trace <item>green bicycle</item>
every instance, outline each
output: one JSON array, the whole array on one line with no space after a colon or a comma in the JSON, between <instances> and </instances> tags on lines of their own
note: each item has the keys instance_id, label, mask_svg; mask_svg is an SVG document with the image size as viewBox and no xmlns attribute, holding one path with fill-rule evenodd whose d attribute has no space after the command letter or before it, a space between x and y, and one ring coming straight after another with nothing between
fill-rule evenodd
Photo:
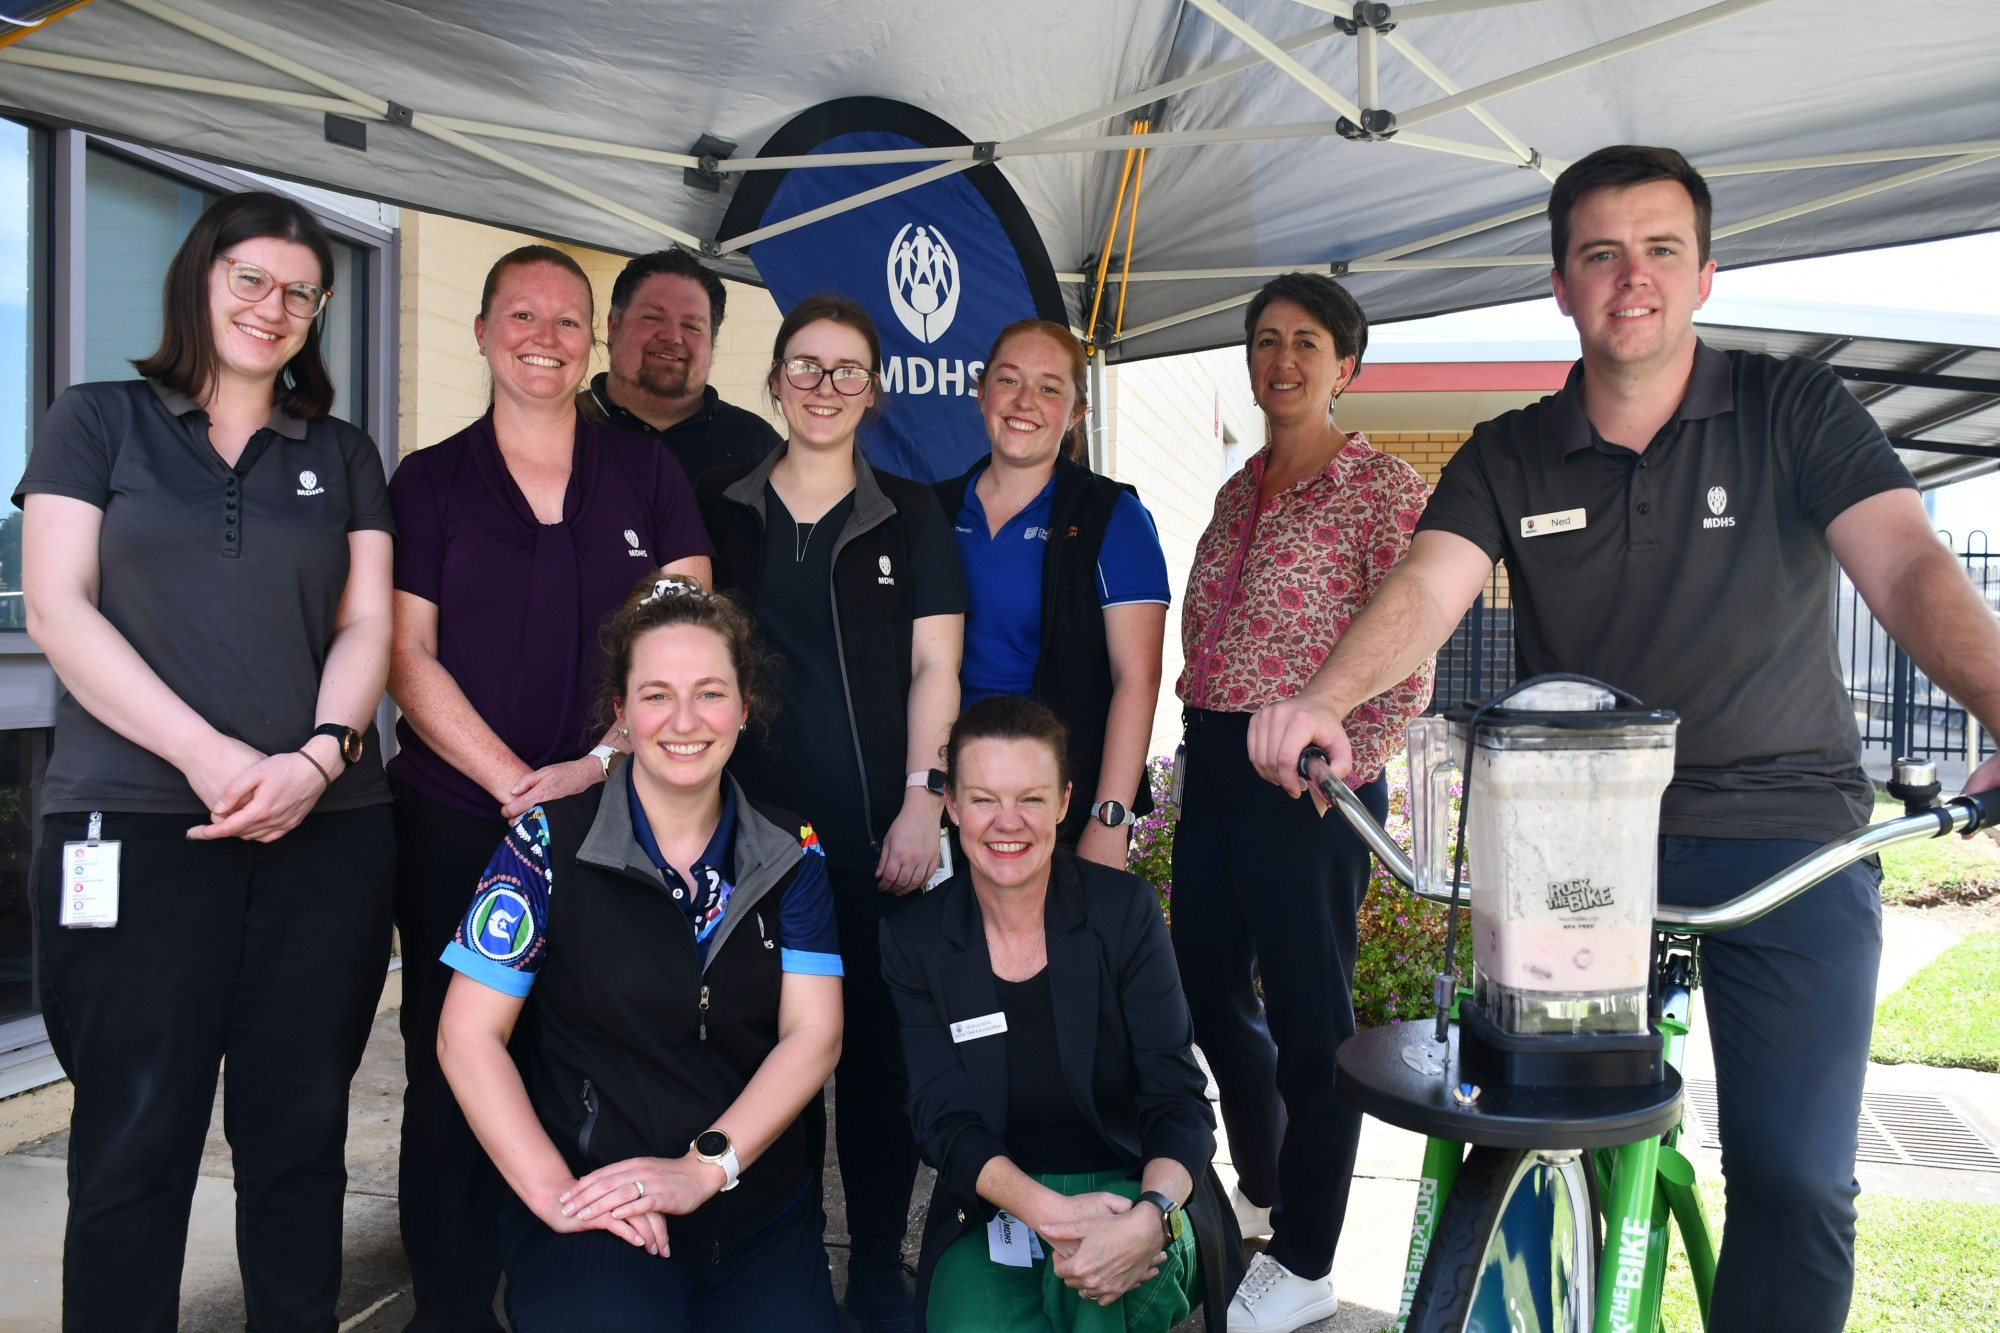
<instances>
[{"instance_id":1,"label":"green bicycle","mask_svg":"<svg viewBox=\"0 0 2000 1333\"><path fill-rule=\"evenodd\" d=\"M1481 922L1480 900L1505 894L1489 884L1473 894L1475 985L1464 989L1440 976L1440 999L1450 1021L1408 1023L1360 1032L1338 1052L1340 1089L1349 1102L1389 1124L1427 1136L1397 1326L1412 1333L1649 1333L1658 1328L1671 1225L1678 1231L1705 1324L1715 1271L1716 1243L1696 1186L1696 1169L1677 1146L1682 1117L1680 1062L1698 979L1698 937L1750 923L1841 869L1897 844L2000 825L2000 791L1940 800L1932 767L1899 760L1890 792L1905 803L1905 816L1853 831L1729 902L1698 910L1646 904L1643 1027L1635 1032L1624 996L1567 988L1527 1000L1504 984L1513 962L1491 937L1513 923ZM1490 838L1533 836L1534 812L1508 811L1492 771L1510 721L1535 734L1529 747L1540 756L1604 749L1609 717L1564 736L1561 716L1466 716L1459 710L1454 738L1467 737L1467 804L1479 795L1496 815L1482 849L1475 808L1472 864L1503 881L1510 863ZM1419 855L1415 861L1381 828L1314 747L1300 757L1299 772L1326 803L1338 808L1392 873L1426 899L1457 906L1462 879L1454 869L1448 893L1422 865L1426 836L1442 839L1435 821L1414 820ZM1610 897L1602 865L1561 880L1560 908ZM1617 758L1590 768L1596 802L1617 782ZM1573 956L1603 951L1603 937L1569 932L1561 943ZM1412 738L1412 806L1429 775ZM1639 716L1637 732L1672 730L1670 713ZM1504 735L1492 754L1484 729L1497 724ZM1530 856L1531 874L1545 876L1553 865ZM1565 823L1560 810L1544 822L1552 829ZM1652 827L1634 845L1651 844Z\"/></svg>"}]
</instances>

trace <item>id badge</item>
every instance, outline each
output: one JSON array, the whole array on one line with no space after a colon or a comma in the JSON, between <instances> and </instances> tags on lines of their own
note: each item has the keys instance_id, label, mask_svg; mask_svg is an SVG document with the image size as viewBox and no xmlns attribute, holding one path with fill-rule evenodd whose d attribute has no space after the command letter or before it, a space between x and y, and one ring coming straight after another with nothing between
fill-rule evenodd
<instances>
[{"instance_id":1,"label":"id badge","mask_svg":"<svg viewBox=\"0 0 2000 1333\"><path fill-rule=\"evenodd\" d=\"M921 888L925 892L931 891L949 880L954 872L951 844L950 831L948 827L941 827L939 834L939 861L937 869Z\"/></svg>"},{"instance_id":2,"label":"id badge","mask_svg":"<svg viewBox=\"0 0 2000 1333\"><path fill-rule=\"evenodd\" d=\"M1002 1209L988 1223L989 1260L1010 1267L1030 1267L1034 1261L1043 1259L1044 1255L1038 1236L1024 1223Z\"/></svg>"},{"instance_id":3,"label":"id badge","mask_svg":"<svg viewBox=\"0 0 2000 1333\"><path fill-rule=\"evenodd\" d=\"M89 816L86 840L63 843L60 925L71 928L108 928L117 925L121 842L102 840L102 814L94 811Z\"/></svg>"},{"instance_id":4,"label":"id badge","mask_svg":"<svg viewBox=\"0 0 2000 1333\"><path fill-rule=\"evenodd\" d=\"M1170 784L1169 803L1178 809L1183 802L1185 787L1185 775L1187 748L1184 741L1177 746L1174 757L1174 765Z\"/></svg>"}]
</instances>

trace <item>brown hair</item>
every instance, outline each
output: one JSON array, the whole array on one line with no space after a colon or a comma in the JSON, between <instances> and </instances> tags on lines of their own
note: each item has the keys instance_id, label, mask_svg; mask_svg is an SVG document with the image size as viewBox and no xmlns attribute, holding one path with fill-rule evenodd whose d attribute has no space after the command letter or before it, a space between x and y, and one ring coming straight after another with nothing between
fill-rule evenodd
<instances>
[{"instance_id":1,"label":"brown hair","mask_svg":"<svg viewBox=\"0 0 2000 1333\"><path fill-rule=\"evenodd\" d=\"M510 251L497 260L489 270L483 283L479 313L481 318L489 317L501 278L510 270L537 264L547 264L575 276L585 288L587 306L594 326L594 291L588 277L575 259L560 249L544 244L530 244Z\"/></svg>"},{"instance_id":2,"label":"brown hair","mask_svg":"<svg viewBox=\"0 0 2000 1333\"><path fill-rule=\"evenodd\" d=\"M607 725L616 716L613 703L622 700L629 681L635 645L645 634L665 626L694 625L711 630L723 639L737 676L738 686L753 719L761 719L765 704L776 699L773 687L776 659L759 635L754 616L729 594L710 591L691 579L679 575L647 576L635 587L623 606L608 619L600 635L605 674L598 701L600 716Z\"/></svg>"},{"instance_id":3,"label":"brown hair","mask_svg":"<svg viewBox=\"0 0 2000 1333\"><path fill-rule=\"evenodd\" d=\"M1259 320L1267 307L1276 300L1293 301L1334 336L1336 358L1354 357L1354 377L1359 375L1368 340L1368 321L1360 305L1343 285L1323 273L1293 272L1277 276L1268 281L1251 300L1244 319L1246 360L1252 351Z\"/></svg>"},{"instance_id":4,"label":"brown hair","mask_svg":"<svg viewBox=\"0 0 2000 1333\"><path fill-rule=\"evenodd\" d=\"M1069 728L1049 707L1024 697L1012 695L993 695L980 699L966 709L951 727L943 754L948 787L955 792L958 785L958 759L966 743L984 739L1038 741L1048 748L1056 762L1059 787L1066 788L1072 783L1069 759Z\"/></svg>"},{"instance_id":5,"label":"brown hair","mask_svg":"<svg viewBox=\"0 0 2000 1333\"><path fill-rule=\"evenodd\" d=\"M318 220L299 202L271 192L255 191L222 196L198 218L172 259L164 281L162 339L155 353L132 363L140 374L199 401L210 391L216 370L216 351L210 323L210 271L217 260L243 241L266 238L299 244L312 251L320 266L319 286L330 290L334 268L332 245ZM308 326L303 344L276 377L274 404L300 420L312 421L328 415L336 392L321 355L321 320L316 317Z\"/></svg>"},{"instance_id":6,"label":"brown hair","mask_svg":"<svg viewBox=\"0 0 2000 1333\"><path fill-rule=\"evenodd\" d=\"M1706 264L1710 257L1712 198L1705 180L1676 149L1641 145L1614 145L1595 151L1574 162L1559 175L1551 190L1547 210L1550 225L1551 251L1557 273L1563 272L1570 241L1570 216L1582 197L1596 190L1623 188L1669 179L1683 185L1693 205L1699 262Z\"/></svg>"},{"instance_id":7,"label":"brown hair","mask_svg":"<svg viewBox=\"0 0 2000 1333\"><path fill-rule=\"evenodd\" d=\"M711 339L720 333L728 294L721 279L686 250L675 247L638 256L631 260L615 279L610 298L609 315L612 320L619 320L640 286L651 277L663 275L685 278L701 286L708 298L711 316L709 331Z\"/></svg>"},{"instance_id":8,"label":"brown hair","mask_svg":"<svg viewBox=\"0 0 2000 1333\"><path fill-rule=\"evenodd\" d=\"M862 306L847 298L831 293L824 293L802 299L785 317L774 340L771 359L773 374L784 357L787 344L802 329L815 322L827 321L853 329L863 336L869 348L870 362L868 369L879 373L882 363L880 338L873 320Z\"/></svg>"},{"instance_id":9,"label":"brown hair","mask_svg":"<svg viewBox=\"0 0 2000 1333\"><path fill-rule=\"evenodd\" d=\"M1088 436L1087 397L1088 357L1082 344L1066 326L1054 321L1037 318L1025 318L1006 325L996 337L983 363L981 377L982 384L985 372L998 359L1005 344L1013 337L1032 334L1046 337L1058 343L1068 360L1076 407L1085 409L1085 413L1068 432L1065 438L1064 456L1073 461L1082 461L1087 451Z\"/></svg>"}]
</instances>

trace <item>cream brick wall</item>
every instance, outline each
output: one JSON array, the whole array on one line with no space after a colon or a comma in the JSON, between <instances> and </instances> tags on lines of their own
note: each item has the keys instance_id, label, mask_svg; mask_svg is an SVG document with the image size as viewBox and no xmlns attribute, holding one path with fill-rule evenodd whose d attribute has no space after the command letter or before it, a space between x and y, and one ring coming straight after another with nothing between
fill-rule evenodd
<instances>
[{"instance_id":1,"label":"cream brick wall","mask_svg":"<svg viewBox=\"0 0 2000 1333\"><path fill-rule=\"evenodd\" d=\"M477 350L472 328L485 275L499 256L539 238L408 209L402 211L398 456L451 436L486 410L490 389L486 365ZM760 288L730 282L728 304L710 381L726 400L772 416L761 396L763 372L780 317L769 295ZM612 286L627 257L581 247L561 245L591 277L598 313L596 334L601 341ZM592 358L591 375L605 368L601 342Z\"/></svg>"},{"instance_id":2,"label":"cream brick wall","mask_svg":"<svg viewBox=\"0 0 2000 1333\"><path fill-rule=\"evenodd\" d=\"M1180 738L1180 703L1173 690L1182 668L1180 613L1195 545L1213 514L1215 495L1225 477L1225 438L1234 438L1241 458L1262 445L1264 423L1251 398L1243 356L1237 349L1221 350L1110 367L1106 374L1108 435L1105 451L1105 471L1137 487L1159 530L1174 600L1167 622L1160 701L1155 715L1151 754L1171 754Z\"/></svg>"}]
</instances>

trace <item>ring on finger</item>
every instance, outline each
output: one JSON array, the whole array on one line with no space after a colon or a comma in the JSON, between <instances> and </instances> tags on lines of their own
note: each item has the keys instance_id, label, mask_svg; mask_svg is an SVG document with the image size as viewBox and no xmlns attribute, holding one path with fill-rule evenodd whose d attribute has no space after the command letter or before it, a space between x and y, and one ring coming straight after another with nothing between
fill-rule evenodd
<instances>
[{"instance_id":1,"label":"ring on finger","mask_svg":"<svg viewBox=\"0 0 2000 1333\"><path fill-rule=\"evenodd\" d=\"M644 1197L646 1192L643 1180L634 1179L633 1183L636 1193L636 1197Z\"/></svg>"}]
</instances>

